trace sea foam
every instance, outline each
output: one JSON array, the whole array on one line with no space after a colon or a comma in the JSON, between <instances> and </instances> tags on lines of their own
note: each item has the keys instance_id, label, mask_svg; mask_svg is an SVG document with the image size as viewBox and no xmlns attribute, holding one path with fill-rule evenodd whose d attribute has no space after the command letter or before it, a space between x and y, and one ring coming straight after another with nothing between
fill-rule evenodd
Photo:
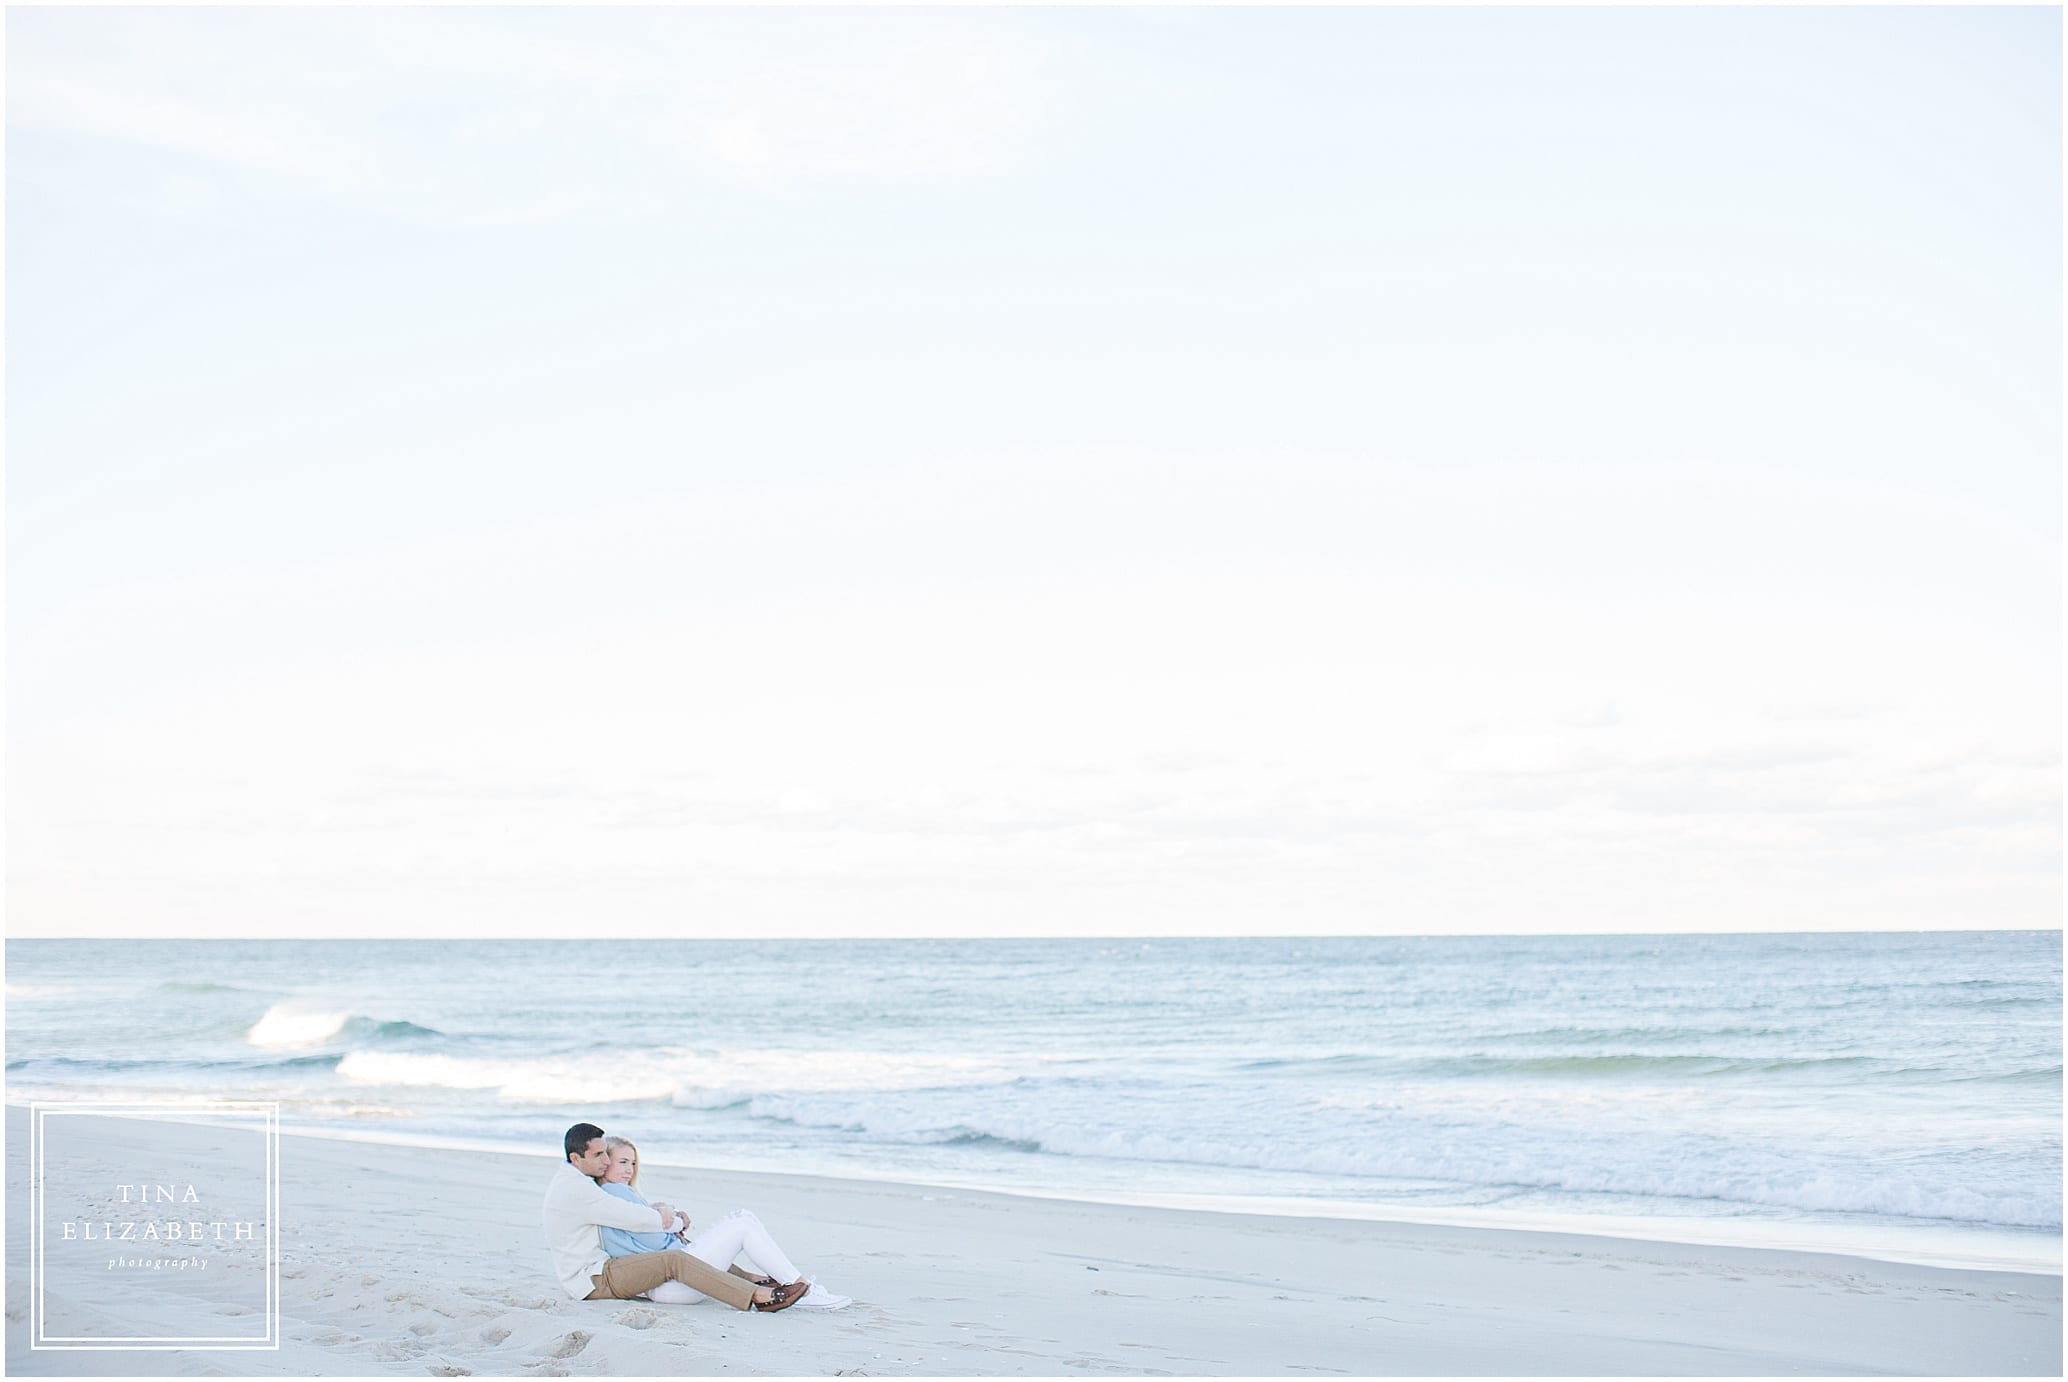
<instances>
[{"instance_id":1,"label":"sea foam","mask_svg":"<svg viewBox=\"0 0 2068 1382\"><path fill-rule=\"evenodd\" d=\"M311 1010L292 1003L279 1003L270 1008L247 1032L246 1038L253 1046L270 1047L320 1044L337 1036L353 1016L350 1012Z\"/></svg>"}]
</instances>

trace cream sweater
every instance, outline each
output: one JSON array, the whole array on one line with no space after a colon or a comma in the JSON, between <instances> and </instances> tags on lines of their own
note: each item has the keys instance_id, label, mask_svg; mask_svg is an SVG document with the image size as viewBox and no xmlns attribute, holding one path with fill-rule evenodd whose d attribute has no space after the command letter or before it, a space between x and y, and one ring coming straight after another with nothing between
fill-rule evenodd
<instances>
[{"instance_id":1,"label":"cream sweater","mask_svg":"<svg viewBox=\"0 0 2068 1382\"><path fill-rule=\"evenodd\" d=\"M607 1258L600 1241L600 1225L642 1232L657 1232L666 1228L657 1210L613 1197L570 1163L564 1161L552 1178L543 1201L543 1217L546 1239L560 1283L572 1299L585 1299L594 1288L592 1277L601 1272Z\"/></svg>"}]
</instances>

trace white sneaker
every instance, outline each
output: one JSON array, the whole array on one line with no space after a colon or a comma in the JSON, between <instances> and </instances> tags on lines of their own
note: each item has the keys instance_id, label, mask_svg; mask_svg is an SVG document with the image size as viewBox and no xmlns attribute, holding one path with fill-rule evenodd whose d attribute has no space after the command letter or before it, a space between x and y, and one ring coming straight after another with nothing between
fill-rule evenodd
<instances>
[{"instance_id":1,"label":"white sneaker","mask_svg":"<svg viewBox=\"0 0 2068 1382\"><path fill-rule=\"evenodd\" d=\"M797 1300L792 1308L829 1310L844 1308L854 1303L851 1297L831 1293L817 1283L816 1279L807 1277L812 1284L811 1289L802 1297Z\"/></svg>"}]
</instances>

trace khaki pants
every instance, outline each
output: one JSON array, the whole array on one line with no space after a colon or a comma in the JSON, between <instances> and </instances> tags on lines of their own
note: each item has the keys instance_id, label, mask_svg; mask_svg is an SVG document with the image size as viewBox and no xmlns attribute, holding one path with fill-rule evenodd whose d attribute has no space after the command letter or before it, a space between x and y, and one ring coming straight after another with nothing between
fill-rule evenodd
<instances>
[{"instance_id":1,"label":"khaki pants","mask_svg":"<svg viewBox=\"0 0 2068 1382\"><path fill-rule=\"evenodd\" d=\"M641 1295L668 1280L681 1281L692 1289L744 1311L749 1308L755 1289L747 1275L736 1267L722 1272L680 1250L669 1250L608 1258L602 1272L592 1277L595 1286L586 1299L626 1299Z\"/></svg>"}]
</instances>

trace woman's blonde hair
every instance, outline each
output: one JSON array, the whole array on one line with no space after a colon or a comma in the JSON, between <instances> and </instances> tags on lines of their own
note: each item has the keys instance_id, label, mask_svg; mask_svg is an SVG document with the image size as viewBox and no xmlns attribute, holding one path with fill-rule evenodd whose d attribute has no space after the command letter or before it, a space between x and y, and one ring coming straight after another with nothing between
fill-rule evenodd
<instances>
[{"instance_id":1,"label":"woman's blonde hair","mask_svg":"<svg viewBox=\"0 0 2068 1382\"><path fill-rule=\"evenodd\" d=\"M614 1153L621 1148L631 1150L634 1158L634 1169L628 1184L636 1189L639 1172L639 1155L637 1146L628 1138L612 1135L605 1138L606 1150Z\"/></svg>"}]
</instances>

